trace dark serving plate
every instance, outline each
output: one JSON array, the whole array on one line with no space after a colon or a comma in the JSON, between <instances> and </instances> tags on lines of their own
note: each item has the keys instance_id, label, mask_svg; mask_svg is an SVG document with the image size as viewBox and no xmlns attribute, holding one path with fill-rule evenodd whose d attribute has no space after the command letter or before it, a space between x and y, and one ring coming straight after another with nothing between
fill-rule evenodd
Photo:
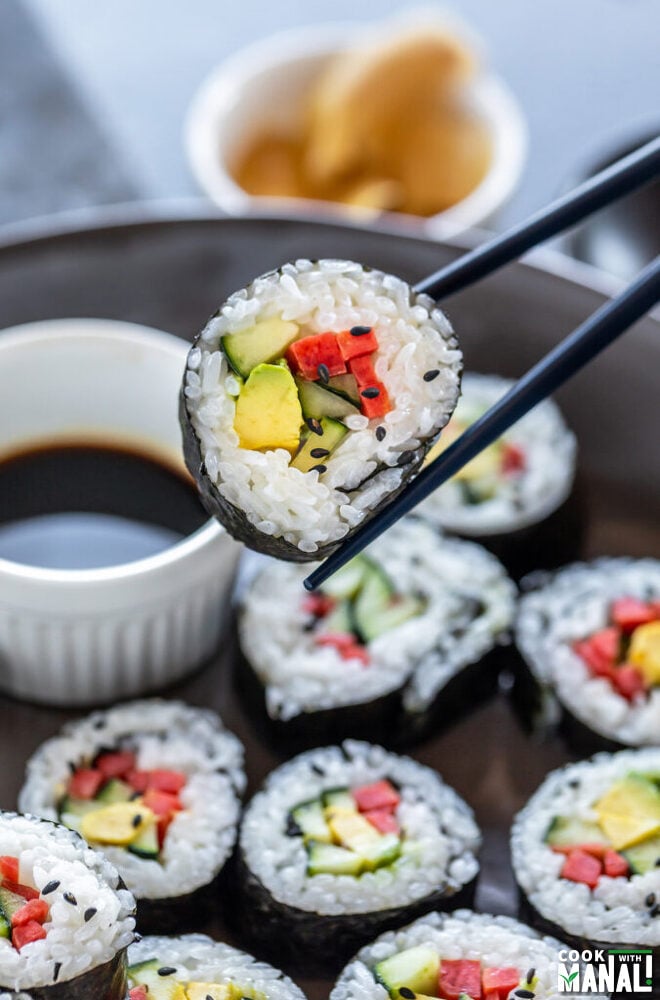
<instances>
[{"instance_id":1,"label":"dark serving plate","mask_svg":"<svg viewBox=\"0 0 660 1000\"><path fill-rule=\"evenodd\" d=\"M207 216L113 212L88 227L49 229L29 227L0 240L0 327L55 317L94 316L140 322L190 338L227 294L255 275L296 257L346 256L416 280L459 254L466 244L439 245L419 239L347 226L278 218L229 219ZM660 321L648 317L566 388L558 398L581 443L580 469L586 488L589 518L585 555L622 554L660 556L660 463L658 459L658 374L660 370ZM508 831L513 816L549 771L570 758L562 742L534 743L522 730L503 695L419 746L414 756L438 769L474 808L485 836L477 904L483 910L514 914L517 904L508 856ZM515 377L603 302L612 285L597 273L559 257L543 256L543 266L517 263L445 303L464 349L467 367ZM235 693L231 674L236 650L229 640L211 664L169 694L218 709L245 744L251 792L278 760L252 726ZM14 809L26 757L72 713L35 707L0 698L0 807ZM301 980L311 1000L327 996L329 982ZM216 936L228 936L218 923Z\"/></svg>"}]
</instances>

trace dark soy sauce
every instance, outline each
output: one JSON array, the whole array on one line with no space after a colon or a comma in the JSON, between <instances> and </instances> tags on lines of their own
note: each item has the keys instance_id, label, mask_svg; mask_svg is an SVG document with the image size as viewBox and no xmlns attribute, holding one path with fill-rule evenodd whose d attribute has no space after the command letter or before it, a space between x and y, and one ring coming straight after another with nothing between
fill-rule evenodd
<instances>
[{"instance_id":1,"label":"dark soy sauce","mask_svg":"<svg viewBox=\"0 0 660 1000\"><path fill-rule=\"evenodd\" d=\"M32 448L0 460L0 558L28 565L54 569L91 569L117 565L148 557L162 551L196 531L208 518L199 500L192 479L147 452L92 444L72 443Z\"/></svg>"}]
</instances>

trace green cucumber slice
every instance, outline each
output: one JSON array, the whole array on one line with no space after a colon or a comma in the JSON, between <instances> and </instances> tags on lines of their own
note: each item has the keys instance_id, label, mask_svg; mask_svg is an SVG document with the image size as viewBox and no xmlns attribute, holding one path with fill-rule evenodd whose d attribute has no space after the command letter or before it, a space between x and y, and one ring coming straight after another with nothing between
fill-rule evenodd
<instances>
[{"instance_id":1,"label":"green cucumber slice","mask_svg":"<svg viewBox=\"0 0 660 1000\"><path fill-rule=\"evenodd\" d=\"M304 417L320 420L324 417L328 417L341 420L350 415L358 415L361 409L343 396L336 394L319 383L306 380L300 377L296 377L301 407Z\"/></svg>"},{"instance_id":2,"label":"green cucumber slice","mask_svg":"<svg viewBox=\"0 0 660 1000\"><path fill-rule=\"evenodd\" d=\"M112 803L130 801L135 793L133 788L128 784L118 779L111 779L100 791L96 797L96 802L101 802L107 805Z\"/></svg>"},{"instance_id":3,"label":"green cucumber slice","mask_svg":"<svg viewBox=\"0 0 660 1000\"><path fill-rule=\"evenodd\" d=\"M272 362L282 357L292 342L298 338L299 330L297 324L277 318L261 321L253 327L234 334L225 335L221 341L223 350L232 368L242 377L247 378L252 370L259 364Z\"/></svg>"},{"instance_id":4,"label":"green cucumber slice","mask_svg":"<svg viewBox=\"0 0 660 1000\"><path fill-rule=\"evenodd\" d=\"M357 806L349 789L344 787L337 787L329 789L322 793L322 803L325 808L333 807L357 812Z\"/></svg>"},{"instance_id":5,"label":"green cucumber slice","mask_svg":"<svg viewBox=\"0 0 660 1000\"><path fill-rule=\"evenodd\" d=\"M169 976L159 976L159 969L169 967L168 963L155 959L128 966L129 987L142 985L147 987L150 1000L185 1000L185 991L177 973L173 973Z\"/></svg>"},{"instance_id":6,"label":"green cucumber slice","mask_svg":"<svg viewBox=\"0 0 660 1000\"><path fill-rule=\"evenodd\" d=\"M355 596L360 587L369 564L363 557L357 556L338 571L323 584L322 591L327 596L340 600L349 599Z\"/></svg>"},{"instance_id":7,"label":"green cucumber slice","mask_svg":"<svg viewBox=\"0 0 660 1000\"><path fill-rule=\"evenodd\" d=\"M629 863L632 874L645 874L655 869L660 869L660 835L657 835L629 848L621 852Z\"/></svg>"},{"instance_id":8,"label":"green cucumber slice","mask_svg":"<svg viewBox=\"0 0 660 1000\"><path fill-rule=\"evenodd\" d=\"M545 839L550 846L557 847L565 847L578 846L586 844L598 844L609 845L610 843L597 822L586 821L573 817L556 816L552 820Z\"/></svg>"},{"instance_id":9,"label":"green cucumber slice","mask_svg":"<svg viewBox=\"0 0 660 1000\"><path fill-rule=\"evenodd\" d=\"M331 842L332 838L324 814L324 810L321 800L317 798L300 804L291 813L292 818L301 831L305 841L312 839L318 842Z\"/></svg>"},{"instance_id":10,"label":"green cucumber slice","mask_svg":"<svg viewBox=\"0 0 660 1000\"><path fill-rule=\"evenodd\" d=\"M145 824L136 838L128 846L128 851L133 854L139 857L150 860L157 860L160 852L157 826L155 822Z\"/></svg>"},{"instance_id":11,"label":"green cucumber slice","mask_svg":"<svg viewBox=\"0 0 660 1000\"><path fill-rule=\"evenodd\" d=\"M319 874L346 875L357 876L362 872L363 862L361 857L348 849L324 842L310 841L307 846L308 853L307 874L311 876Z\"/></svg>"},{"instance_id":12,"label":"green cucumber slice","mask_svg":"<svg viewBox=\"0 0 660 1000\"><path fill-rule=\"evenodd\" d=\"M353 404L356 408L360 409L360 396L358 384L354 376L350 373L341 375L333 376L328 380L327 389L332 392Z\"/></svg>"},{"instance_id":13,"label":"green cucumber slice","mask_svg":"<svg viewBox=\"0 0 660 1000\"><path fill-rule=\"evenodd\" d=\"M388 991L393 998L398 998L398 992L403 986L417 994L437 995L440 964L440 958L434 949L423 944L404 950L378 963L374 968L374 976Z\"/></svg>"}]
</instances>

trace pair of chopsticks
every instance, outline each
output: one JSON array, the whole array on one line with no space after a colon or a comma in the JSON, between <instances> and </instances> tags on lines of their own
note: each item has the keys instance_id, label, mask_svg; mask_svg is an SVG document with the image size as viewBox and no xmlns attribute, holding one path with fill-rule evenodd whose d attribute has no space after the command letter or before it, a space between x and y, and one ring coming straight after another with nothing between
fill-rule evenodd
<instances>
[{"instance_id":1,"label":"pair of chopsticks","mask_svg":"<svg viewBox=\"0 0 660 1000\"><path fill-rule=\"evenodd\" d=\"M398 497L361 528L304 580L307 591L315 589L456 473L528 412L579 371L660 301L660 257L657 257L622 294L608 302L544 357L513 386L510 391L410 483ZM490 241L416 285L414 291L426 293L436 299L459 291L498 269L540 243L574 225L594 212L660 176L660 137L635 151L507 233Z\"/></svg>"}]
</instances>

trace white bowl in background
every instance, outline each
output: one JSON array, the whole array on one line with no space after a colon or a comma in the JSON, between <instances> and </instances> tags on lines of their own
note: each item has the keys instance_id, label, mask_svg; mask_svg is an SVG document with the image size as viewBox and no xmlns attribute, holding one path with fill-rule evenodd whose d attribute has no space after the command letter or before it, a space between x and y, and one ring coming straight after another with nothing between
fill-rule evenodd
<instances>
[{"instance_id":1,"label":"white bowl in background","mask_svg":"<svg viewBox=\"0 0 660 1000\"><path fill-rule=\"evenodd\" d=\"M289 211L297 206L301 212L356 217L356 209L334 203L302 199L252 196L238 185L228 166L253 138L265 131L291 132L304 114L306 97L315 78L338 52L345 48L349 36L352 45L359 44L360 37L373 38L374 25L329 24L288 30L244 48L219 65L200 87L191 104L185 123L184 141L189 164L200 187L216 205L233 216L263 208ZM490 127L493 140L492 162L484 179L467 197L447 210L428 218L398 216L433 238L448 238L471 227L487 225L515 190L523 171L527 152L527 127L516 97L500 77L486 70L479 73L470 89L470 103ZM455 21L447 21L448 29L474 47L474 40L469 31ZM397 214L389 213L389 221Z\"/></svg>"},{"instance_id":2,"label":"white bowl in background","mask_svg":"<svg viewBox=\"0 0 660 1000\"><path fill-rule=\"evenodd\" d=\"M240 547L215 520L209 520L192 534L149 558L105 568L77 570L44 569L0 558L0 688L20 698L56 705L88 705L137 696L178 680L208 659L219 643ZM178 395L189 344L175 336L132 324L98 319L63 319L22 325L0 333L0 455L45 442L82 440L145 449L184 470L178 414Z\"/></svg>"}]
</instances>

